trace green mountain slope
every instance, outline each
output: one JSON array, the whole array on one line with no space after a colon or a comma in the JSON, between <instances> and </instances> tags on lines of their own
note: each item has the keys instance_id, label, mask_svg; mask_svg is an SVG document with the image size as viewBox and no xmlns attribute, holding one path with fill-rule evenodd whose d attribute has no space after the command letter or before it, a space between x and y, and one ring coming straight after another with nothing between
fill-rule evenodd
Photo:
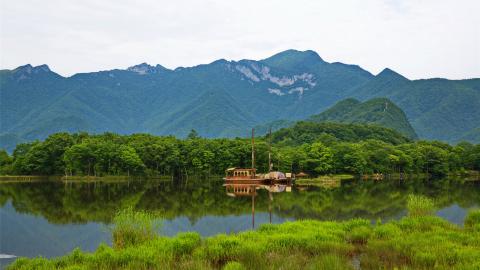
<instances>
[{"instance_id":1,"label":"green mountain slope","mask_svg":"<svg viewBox=\"0 0 480 270\"><path fill-rule=\"evenodd\" d=\"M371 139L376 139L395 144L399 144L409 142L410 139L391 129L375 125L364 124L324 122L319 123L315 122L307 122L301 121L290 127L284 128L272 133L272 142L285 145L300 145L306 143L311 143L321 139L326 140L335 140L354 142Z\"/></svg>"},{"instance_id":2,"label":"green mountain slope","mask_svg":"<svg viewBox=\"0 0 480 270\"><path fill-rule=\"evenodd\" d=\"M443 79L432 79L411 81L392 71L387 68L367 83L354 90L348 94L361 100L367 100L376 97L385 97L390 99L403 109L408 118L420 138L442 140L452 142L458 142L463 137L474 129L480 127L480 79L460 80L455 81Z\"/></svg>"},{"instance_id":3,"label":"green mountain slope","mask_svg":"<svg viewBox=\"0 0 480 270\"><path fill-rule=\"evenodd\" d=\"M168 119L175 119L175 121L166 121L152 127L152 132L158 134L169 134L169 131L176 130L177 135L184 137L193 129L207 137L225 137L232 133L235 134L244 132L242 137L247 135L245 123L255 123L255 118L247 111L236 105L232 97L224 92L211 92L204 94L197 99L178 110L168 117ZM231 117L219 117L219 115L227 115Z\"/></svg>"},{"instance_id":4,"label":"green mountain slope","mask_svg":"<svg viewBox=\"0 0 480 270\"><path fill-rule=\"evenodd\" d=\"M383 98L375 98L362 103L355 99L350 98L339 102L327 110L317 115L310 117L309 121L320 122L324 122L328 121L348 123L357 123L376 124L381 126L390 128L410 138L415 139L417 136L414 130L408 121L403 111L390 100Z\"/></svg>"}]
</instances>

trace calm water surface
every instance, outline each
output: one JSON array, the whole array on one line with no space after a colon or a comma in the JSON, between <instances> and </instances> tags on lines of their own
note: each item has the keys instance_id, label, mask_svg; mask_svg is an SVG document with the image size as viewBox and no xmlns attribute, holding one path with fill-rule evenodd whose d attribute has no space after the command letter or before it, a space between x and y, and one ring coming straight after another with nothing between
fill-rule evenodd
<instances>
[{"instance_id":1,"label":"calm water surface","mask_svg":"<svg viewBox=\"0 0 480 270\"><path fill-rule=\"evenodd\" d=\"M161 211L165 219L161 233L165 235L172 235L184 231L196 231L205 236L221 233L230 233L255 228L264 223L281 223L287 221L300 219L341 220L359 217L375 220L383 220L398 219L406 214L405 204L408 194L422 194L435 199L439 209L436 214L450 221L461 225L468 210L480 206L480 183L448 179L399 181L395 180L372 181L356 180L343 181L339 186L328 187L314 186L225 186L223 181L215 180L191 180L187 181L136 181L112 183L72 183L52 182L6 183L0 184L0 252L0 264L4 266L13 260L4 258L4 254L29 257L40 256L50 257L63 255L76 247L93 252L101 242L112 243L108 227L115 212L123 207L133 206L137 209L154 210Z\"/></svg>"}]
</instances>

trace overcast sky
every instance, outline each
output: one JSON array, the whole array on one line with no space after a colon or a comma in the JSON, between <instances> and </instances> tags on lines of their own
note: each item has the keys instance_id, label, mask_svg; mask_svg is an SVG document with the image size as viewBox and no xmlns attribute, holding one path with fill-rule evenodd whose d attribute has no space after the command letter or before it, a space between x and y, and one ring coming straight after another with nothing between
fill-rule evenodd
<instances>
[{"instance_id":1,"label":"overcast sky","mask_svg":"<svg viewBox=\"0 0 480 270\"><path fill-rule=\"evenodd\" d=\"M48 64L52 70L66 77L74 73L123 68L143 62L158 64L171 68L208 63L220 58L229 60L252 59L262 59L285 49L314 50L326 61L356 64L375 74L388 67L412 79L438 77L454 79L480 77L480 1L476 0L374 0L316 1L244 0L240 1L226 0L173 0L169 1L147 0L126 1L122 0L89 0L77 1L55 0L1 0L0 13L0 67L11 69L29 62L33 65Z\"/></svg>"}]
</instances>

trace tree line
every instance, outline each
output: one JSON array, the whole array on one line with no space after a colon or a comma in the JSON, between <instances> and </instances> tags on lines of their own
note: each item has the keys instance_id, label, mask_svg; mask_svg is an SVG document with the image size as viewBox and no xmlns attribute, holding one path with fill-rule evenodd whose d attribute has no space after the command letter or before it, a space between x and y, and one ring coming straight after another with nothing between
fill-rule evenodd
<instances>
[{"instance_id":1,"label":"tree line","mask_svg":"<svg viewBox=\"0 0 480 270\"><path fill-rule=\"evenodd\" d=\"M61 175L96 176L119 175L145 175L149 176L168 175L174 176L187 175L222 175L227 167L251 167L251 140L242 138L226 139L208 139L199 137L194 131L186 139L179 139L172 136L157 136L146 134L120 135L111 133L94 135L86 133L56 133L41 141L19 144L10 156L6 151L0 151L0 173L11 175ZM453 172L469 170L480 170L480 145L463 142L454 146L436 141L403 141L395 142L369 138L352 140L339 139L332 134L323 133L300 143L296 140L281 140L272 144L271 150L274 169L286 172L305 172L313 176L332 173L348 173L358 175L376 173L427 173L431 175L440 176ZM268 137L255 138L256 158L256 167L259 172L266 171L268 167ZM274 133L273 138L280 137Z\"/></svg>"}]
</instances>

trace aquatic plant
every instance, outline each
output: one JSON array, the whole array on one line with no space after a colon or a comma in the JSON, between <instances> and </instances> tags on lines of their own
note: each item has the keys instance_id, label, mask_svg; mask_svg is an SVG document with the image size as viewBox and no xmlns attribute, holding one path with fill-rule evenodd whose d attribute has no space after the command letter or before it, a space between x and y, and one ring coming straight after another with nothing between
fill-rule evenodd
<instances>
[{"instance_id":1,"label":"aquatic plant","mask_svg":"<svg viewBox=\"0 0 480 270\"><path fill-rule=\"evenodd\" d=\"M433 200L430 199L424 196L416 195L409 195L407 201L407 203L408 215L412 217L419 217L424 216L431 215L434 213L435 207Z\"/></svg>"},{"instance_id":2,"label":"aquatic plant","mask_svg":"<svg viewBox=\"0 0 480 270\"><path fill-rule=\"evenodd\" d=\"M111 228L113 240L113 246L116 248L123 248L129 246L138 244L154 238L158 229L161 227L161 220L158 214L141 210L139 211L134 210L132 206L127 208L119 210L113 218L113 224Z\"/></svg>"}]
</instances>

